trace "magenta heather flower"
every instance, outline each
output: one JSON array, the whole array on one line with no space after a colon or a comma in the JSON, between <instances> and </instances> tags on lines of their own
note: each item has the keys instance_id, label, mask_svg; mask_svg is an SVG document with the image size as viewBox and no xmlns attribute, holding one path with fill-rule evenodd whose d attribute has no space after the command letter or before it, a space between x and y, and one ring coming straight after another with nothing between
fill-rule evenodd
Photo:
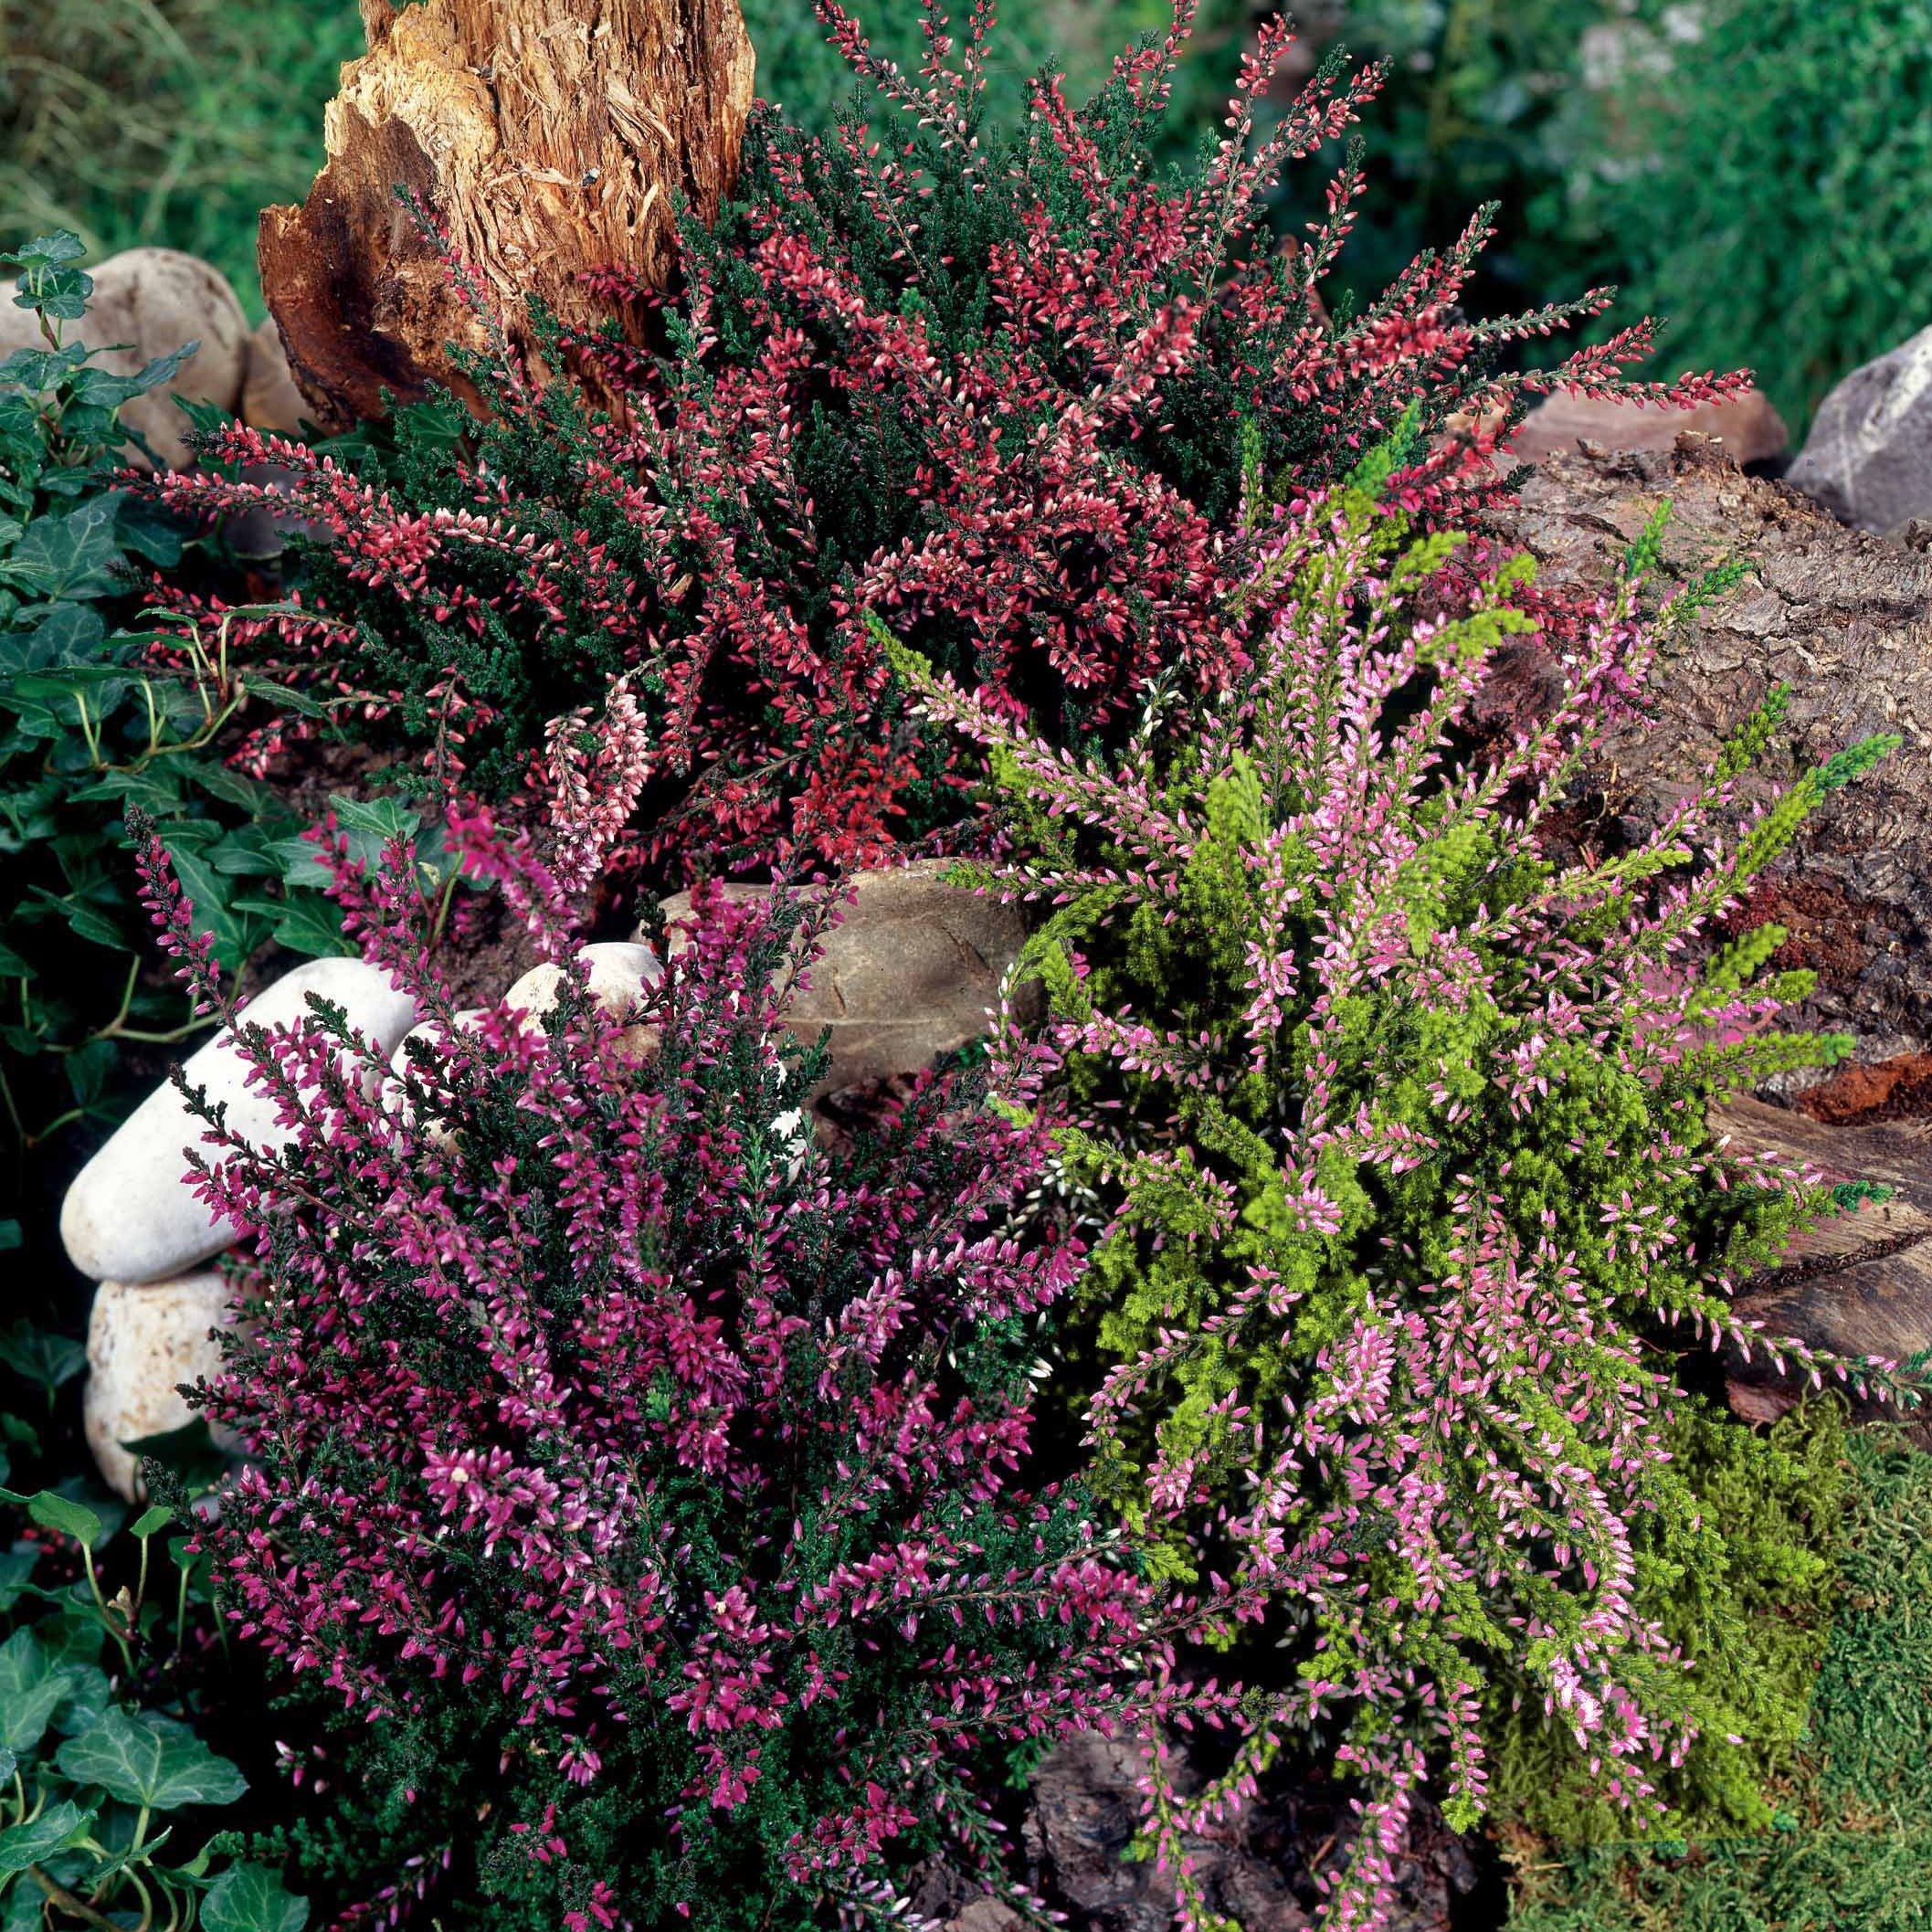
<instances>
[{"instance_id":1,"label":"magenta heather flower","mask_svg":"<svg viewBox=\"0 0 1932 1932\"><path fill-rule=\"evenodd\" d=\"M913 1857L949 1848L1005 1885L977 1779L1017 1743L1192 1709L1218 1722L1233 1695L1169 1682L1167 1631L1189 1612L1141 1582L1122 1539L1072 1490L1023 1488L1040 1321L1074 1277L1077 1247L1040 1227L1022 1243L1008 1218L1043 1156L1044 1135L981 1105L970 1086L924 1078L879 1136L830 1154L800 1124L818 1063L777 1026L777 1003L837 907L822 890L741 903L701 890L685 949L631 1014L607 1016L576 981L538 1028L496 1011L466 1027L424 954L421 913L400 848L381 877L338 885L368 953L414 991L433 1029L396 1074L327 1008L279 1030L237 1023L257 1084L278 1097L294 1138L272 1156L244 1145L214 1118L195 1160L203 1196L249 1231L248 1322L200 1403L250 1452L202 1536L232 1622L339 1715L322 1779L335 1808L296 1847L336 1892L426 1898L445 1922L488 1927L818 1926L830 1901L880 1893ZM214 990L159 850L149 842L150 892L198 987ZM514 880L532 871L479 811L456 819L473 868ZM557 882L538 878L522 903L553 953Z\"/></svg>"}]
</instances>

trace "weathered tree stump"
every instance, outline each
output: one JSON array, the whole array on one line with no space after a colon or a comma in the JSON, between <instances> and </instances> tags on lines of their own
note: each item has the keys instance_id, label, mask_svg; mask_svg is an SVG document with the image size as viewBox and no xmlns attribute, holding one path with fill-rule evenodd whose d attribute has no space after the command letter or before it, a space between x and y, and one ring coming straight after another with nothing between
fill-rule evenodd
<instances>
[{"instance_id":1,"label":"weathered tree stump","mask_svg":"<svg viewBox=\"0 0 1932 1932\"><path fill-rule=\"evenodd\" d=\"M449 342L480 349L485 334L395 191L406 187L421 200L505 319L513 345L528 345L528 300L537 298L567 324L592 326L611 311L581 284L584 270L616 263L652 287L664 285L676 256L674 202L682 195L703 219L713 220L734 179L753 92L754 58L736 0L417 0L398 12L390 0L361 0L369 51L348 65L325 120L326 164L303 206L266 209L259 239L265 297L287 344L291 373L325 428L381 414L383 392L414 398L434 379L464 392L444 350ZM637 340L641 316L622 318Z\"/></svg>"}]
</instances>

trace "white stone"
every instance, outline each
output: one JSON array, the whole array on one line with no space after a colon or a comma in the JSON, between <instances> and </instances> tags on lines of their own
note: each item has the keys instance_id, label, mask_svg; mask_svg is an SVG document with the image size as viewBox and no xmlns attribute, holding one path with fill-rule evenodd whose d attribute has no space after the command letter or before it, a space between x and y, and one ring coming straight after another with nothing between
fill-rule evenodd
<instances>
[{"instance_id":1,"label":"white stone","mask_svg":"<svg viewBox=\"0 0 1932 1932\"><path fill-rule=\"evenodd\" d=\"M607 1016L618 1019L634 1006L645 987L659 984L663 968L649 945L630 942L600 942L583 947L578 955L589 965L588 990ZM526 1031L556 1007L565 977L563 966L547 962L528 971L511 987L502 1000L504 1008L523 1011ZM655 1029L640 1026L626 1029L623 1044L634 1051L646 1051L654 1040Z\"/></svg>"},{"instance_id":2,"label":"white stone","mask_svg":"<svg viewBox=\"0 0 1932 1932\"><path fill-rule=\"evenodd\" d=\"M205 1270L168 1281L135 1283L106 1280L97 1290L87 1338L90 1376L84 1397L84 1429L89 1446L108 1484L130 1502L143 1499L139 1461L122 1445L181 1428L194 1418L177 1387L219 1373L222 1356L211 1331L231 1324L230 1287L218 1270Z\"/></svg>"},{"instance_id":3,"label":"white stone","mask_svg":"<svg viewBox=\"0 0 1932 1932\"><path fill-rule=\"evenodd\" d=\"M397 1046L391 1061L392 1069L399 1080L409 1069L409 1050L413 1042L426 1043L438 1058L449 1044L449 1034L442 1022L431 1019L413 1027ZM454 1027L465 1031L471 1030L483 1013L483 1008L464 1008L453 1015Z\"/></svg>"},{"instance_id":4,"label":"white stone","mask_svg":"<svg viewBox=\"0 0 1932 1932\"><path fill-rule=\"evenodd\" d=\"M185 1150L199 1145L205 1128L170 1082L149 1095L80 1173L68 1192L61 1215L61 1235L73 1265L90 1278L124 1283L154 1282L182 1274L231 1243L238 1232L230 1221L215 1219L187 1185ZM306 962L261 992L244 1008L245 1019L269 1025L303 1019L311 992L341 1005L350 1022L387 1057L417 1019L414 1000L391 984L387 971L356 959L333 957ZM274 1103L244 1082L248 1066L226 1030L191 1055L185 1067L190 1085L206 1087L210 1102L228 1103L227 1125L255 1145L273 1150L292 1136L277 1125Z\"/></svg>"}]
</instances>

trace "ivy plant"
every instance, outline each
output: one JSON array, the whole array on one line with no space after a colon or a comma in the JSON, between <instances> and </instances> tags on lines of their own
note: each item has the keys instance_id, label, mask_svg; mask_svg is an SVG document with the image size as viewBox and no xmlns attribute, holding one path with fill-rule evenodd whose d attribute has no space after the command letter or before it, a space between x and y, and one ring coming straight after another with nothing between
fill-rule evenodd
<instances>
[{"instance_id":1,"label":"ivy plant","mask_svg":"<svg viewBox=\"0 0 1932 1932\"><path fill-rule=\"evenodd\" d=\"M143 923L121 820L130 804L153 815L226 966L235 970L270 940L304 956L346 950L336 913L305 868L300 818L266 786L227 763L245 706L326 717L324 702L246 677L228 664L222 625L188 639L172 630L165 661L150 653L156 633L132 628L143 569L227 583L220 537L189 540L167 513L122 485L142 440L120 416L124 404L167 385L196 349L192 342L126 375L101 367L99 350L69 338L92 293L78 239L57 232L0 257L17 275L16 303L37 315L43 344L0 359L0 856L14 887L0 903L0 1084L15 1136L28 1146L71 1124L111 1124L126 1100L121 1056L130 1043L170 1047L191 1036L192 1014L171 983L142 975Z\"/></svg>"},{"instance_id":2,"label":"ivy plant","mask_svg":"<svg viewBox=\"0 0 1932 1932\"><path fill-rule=\"evenodd\" d=\"M140 1925L153 1932L301 1932L309 1909L269 1868L227 1856L224 1815L248 1789L243 1772L196 1733L215 1626L207 1605L207 1560L195 1553L187 1487L135 1515L78 1476L36 1490L0 1488L0 1929ZM58 1470L67 1444L41 1441L71 1406L63 1392L85 1366L79 1345L20 1321L0 1336L0 1484L11 1480L10 1454Z\"/></svg>"}]
</instances>

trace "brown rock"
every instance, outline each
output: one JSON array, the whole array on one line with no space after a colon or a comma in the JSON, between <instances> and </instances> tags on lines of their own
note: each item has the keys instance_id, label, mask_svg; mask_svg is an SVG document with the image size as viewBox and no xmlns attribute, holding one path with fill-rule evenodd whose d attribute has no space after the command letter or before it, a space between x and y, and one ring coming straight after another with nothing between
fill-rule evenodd
<instances>
[{"instance_id":1,"label":"brown rock","mask_svg":"<svg viewBox=\"0 0 1932 1932\"><path fill-rule=\"evenodd\" d=\"M293 437L310 410L292 377L278 325L270 317L247 339L245 357L246 376L240 410L241 418L250 427L263 432Z\"/></svg>"},{"instance_id":2,"label":"brown rock","mask_svg":"<svg viewBox=\"0 0 1932 1932\"><path fill-rule=\"evenodd\" d=\"M971 1901L953 1917L946 1921L941 1932L1027 1932L1026 1923L1009 1906L988 1895Z\"/></svg>"},{"instance_id":3,"label":"brown rock","mask_svg":"<svg viewBox=\"0 0 1932 1932\"><path fill-rule=\"evenodd\" d=\"M860 872L853 882L857 901L826 939L824 955L809 969L810 987L797 993L787 1014L787 1026L808 1042L830 1027L831 1069L818 1092L820 1099L871 1083L885 1084L929 1067L937 1055L963 1047L986 1030L1000 981L1025 939L1025 923L1019 908L940 882L948 861L934 860L899 869ZM663 912L673 921L690 916L689 893L664 902ZM735 897L767 892L765 885L731 885L724 889Z\"/></svg>"},{"instance_id":4,"label":"brown rock","mask_svg":"<svg viewBox=\"0 0 1932 1932\"><path fill-rule=\"evenodd\" d=\"M1049 1900L1074 1907L1075 1921L1092 1932L1168 1932L1174 1915L1174 1884L1149 1862L1125 1856L1139 1827L1142 1754L1134 1742L1086 1733L1061 1742L1036 1774L1022 1834L1029 1861ZM1283 1865L1248 1842L1247 1819L1238 1817L1215 1842L1196 1844L1196 1870L1205 1895L1215 1908L1236 1917L1245 1932L1305 1932L1314 1921L1295 1900Z\"/></svg>"},{"instance_id":5,"label":"brown rock","mask_svg":"<svg viewBox=\"0 0 1932 1932\"><path fill-rule=\"evenodd\" d=\"M1060 1744L1035 1774L1021 1833L1033 1888L1082 1932L1170 1932L1174 1905L1173 1884L1148 1862L1125 1855L1140 1827L1143 1758L1135 1743L1086 1733ZM1317 1774L1298 1787L1273 1785L1261 1802L1242 1809L1203 1836L1188 1840L1188 1850L1209 1906L1237 1921L1244 1932L1307 1932L1321 1895L1315 1874L1333 1880L1360 1826L1346 1792ZM1446 1829L1436 1808L1424 1800L1413 1811L1408 1848L1394 1860L1392 1905L1387 1932L1449 1932L1455 1898L1474 1887L1478 1873L1461 1840ZM1183 1756L1176 1764L1177 1783L1186 1791L1199 1782Z\"/></svg>"},{"instance_id":6,"label":"brown rock","mask_svg":"<svg viewBox=\"0 0 1932 1932\"><path fill-rule=\"evenodd\" d=\"M179 469L190 460L183 433L188 424L174 397L209 401L232 413L240 407L248 325L234 290L217 269L195 257L165 248L143 248L123 251L90 269L95 290L83 322L66 324L66 339L104 349L96 364L121 375L134 374L146 363L195 340L201 346L167 386L130 402L121 411L122 420L144 437L165 465ZM13 305L14 282L0 283L0 356L19 348L44 347L37 316Z\"/></svg>"},{"instance_id":7,"label":"brown rock","mask_svg":"<svg viewBox=\"0 0 1932 1932\"><path fill-rule=\"evenodd\" d=\"M1811 1118L1830 1124L1932 1117L1932 1053L1902 1054L1870 1065L1851 1065L1800 1095L1795 1104Z\"/></svg>"},{"instance_id":8,"label":"brown rock","mask_svg":"<svg viewBox=\"0 0 1932 1932\"><path fill-rule=\"evenodd\" d=\"M1792 936L1775 964L1814 966L1821 980L1797 1023L1853 1031L1866 1062L1932 1050L1932 556L1848 530L1783 483L1744 476L1719 445L1686 432L1669 451L1550 457L1525 483L1516 504L1493 513L1498 532L1536 556L1539 583L1601 589L1663 497L1673 504L1663 544L1662 580L1673 586L1729 555L1749 565L1746 583L1689 619L1667 643L1649 685L1655 726L1614 722L1570 796L1580 830L1610 848L1654 826L1711 763L1721 742L1777 682L1790 688L1789 712L1770 756L1743 782L1747 797L1761 797L1848 744L1877 732L1901 734L1905 747L1861 782L1833 794L1811 819L1800 848L1764 874L1733 924L1785 924ZM1539 639L1511 646L1480 703L1483 722L1500 734L1539 715L1560 685L1560 669Z\"/></svg>"},{"instance_id":9,"label":"brown rock","mask_svg":"<svg viewBox=\"0 0 1932 1932\"><path fill-rule=\"evenodd\" d=\"M1737 1309L1769 1339L1786 1336L1854 1361L1874 1354L1903 1364L1932 1346L1932 1119L1838 1128L1756 1102L1740 1100L1723 1108L1717 1122L1738 1144L1814 1165L1834 1181L1863 1179L1894 1188L1892 1198L1825 1220L1792 1241L1780 1267L1744 1288ZM1734 1346L1726 1354L1727 1392L1733 1410L1751 1420L1768 1420L1790 1407L1806 1383L1800 1374L1778 1369L1768 1349L1753 1348L1748 1362ZM1925 1447L1932 1447L1932 1417L1915 1420L1910 1433ZM1867 1400L1854 1406L1865 1420L1892 1416L1895 1410Z\"/></svg>"},{"instance_id":10,"label":"brown rock","mask_svg":"<svg viewBox=\"0 0 1932 1932\"><path fill-rule=\"evenodd\" d=\"M1547 398L1527 416L1506 448L1506 454L1522 462L1537 463L1555 454L1576 454L1582 442L1613 452L1672 449L1678 433L1690 429L1717 438L1739 465L1778 457L1789 448L1789 431L1776 410L1761 393L1753 388L1724 401L1701 405L1688 412L1558 393Z\"/></svg>"}]
</instances>

